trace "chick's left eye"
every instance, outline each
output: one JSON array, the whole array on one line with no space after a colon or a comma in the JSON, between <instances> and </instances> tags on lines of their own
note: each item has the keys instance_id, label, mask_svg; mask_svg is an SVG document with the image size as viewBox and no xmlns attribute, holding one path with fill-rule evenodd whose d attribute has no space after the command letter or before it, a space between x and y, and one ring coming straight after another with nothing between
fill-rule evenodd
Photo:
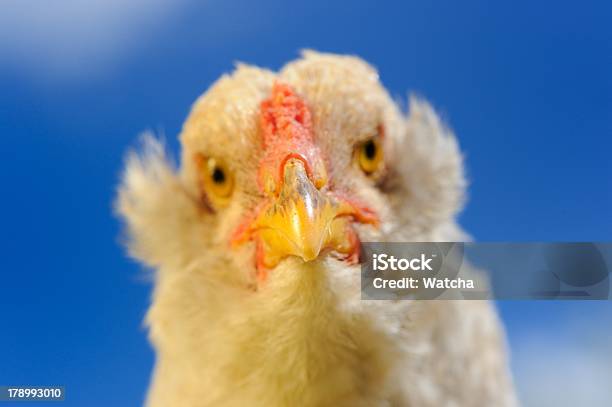
<instances>
[{"instance_id":1,"label":"chick's left eye","mask_svg":"<svg viewBox=\"0 0 612 407\"><path fill-rule=\"evenodd\" d=\"M223 169L218 167L214 167L212 171L212 178L213 182L219 185L221 185L225 183L226 182L226 178L225 173Z\"/></svg>"},{"instance_id":2,"label":"chick's left eye","mask_svg":"<svg viewBox=\"0 0 612 407\"><path fill-rule=\"evenodd\" d=\"M197 156L197 162L202 186L208 197L220 204L225 204L232 193L234 186L234 179L229 169L222 160L216 158Z\"/></svg>"},{"instance_id":3,"label":"chick's left eye","mask_svg":"<svg viewBox=\"0 0 612 407\"><path fill-rule=\"evenodd\" d=\"M358 145L356 151L356 160L362 171L368 175L375 173L381 166L383 161L383 152L379 137L374 137Z\"/></svg>"}]
</instances>

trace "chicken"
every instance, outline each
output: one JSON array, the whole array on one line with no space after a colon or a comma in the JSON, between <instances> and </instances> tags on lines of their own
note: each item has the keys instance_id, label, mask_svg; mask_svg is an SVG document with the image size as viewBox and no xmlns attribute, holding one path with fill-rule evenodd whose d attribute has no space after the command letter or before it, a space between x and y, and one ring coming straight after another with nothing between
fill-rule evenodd
<instances>
[{"instance_id":1,"label":"chicken","mask_svg":"<svg viewBox=\"0 0 612 407\"><path fill-rule=\"evenodd\" d=\"M503 330L489 301L377 301L360 299L359 246L363 241L460 241L468 238L454 219L463 202L465 186L462 158L455 138L426 102L412 97L409 116L405 117L379 82L377 72L358 57L307 52L277 72L240 64L231 75L224 75L196 101L180 135L182 150L180 167L173 164L158 141L148 136L142 152L130 154L118 193L117 212L126 220L130 254L156 271L153 298L146 320L157 359L147 399L147 406L510 406L516 403L505 350Z\"/></svg>"}]
</instances>

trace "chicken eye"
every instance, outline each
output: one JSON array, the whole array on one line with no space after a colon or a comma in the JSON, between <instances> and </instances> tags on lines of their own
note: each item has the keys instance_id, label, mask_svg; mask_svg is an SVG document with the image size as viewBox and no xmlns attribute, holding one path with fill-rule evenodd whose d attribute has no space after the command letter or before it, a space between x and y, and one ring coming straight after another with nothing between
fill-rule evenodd
<instances>
[{"instance_id":1,"label":"chicken eye","mask_svg":"<svg viewBox=\"0 0 612 407\"><path fill-rule=\"evenodd\" d=\"M234 182L233 176L224 162L216 158L208 157L204 157L198 154L196 161L200 175L201 184L208 197L218 204L227 204L229 198L233 192Z\"/></svg>"},{"instance_id":2,"label":"chicken eye","mask_svg":"<svg viewBox=\"0 0 612 407\"><path fill-rule=\"evenodd\" d=\"M376 172L380 167L383 161L383 152L379 137L374 137L358 145L356 151L356 159L359 166L365 174L370 175Z\"/></svg>"}]
</instances>

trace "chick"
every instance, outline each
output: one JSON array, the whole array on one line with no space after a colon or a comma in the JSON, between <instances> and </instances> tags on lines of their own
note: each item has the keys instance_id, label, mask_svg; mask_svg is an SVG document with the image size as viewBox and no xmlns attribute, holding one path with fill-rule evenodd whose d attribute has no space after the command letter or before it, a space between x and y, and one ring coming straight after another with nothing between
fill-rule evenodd
<instances>
[{"instance_id":1,"label":"chick","mask_svg":"<svg viewBox=\"0 0 612 407\"><path fill-rule=\"evenodd\" d=\"M127 223L130 254L156 271L153 298L146 320L157 358L146 405L151 406L511 406L516 404L505 352L503 332L491 303L483 301L361 301L360 296L359 248L361 241L460 241L468 238L454 219L463 202L465 187L462 158L455 138L425 101L413 98L406 118L381 85L376 70L357 57L307 52L277 73L240 64L232 74L222 76L195 104L181 131L182 155L177 169L156 140L147 137L143 152L130 154L117 198L117 210Z\"/></svg>"}]
</instances>

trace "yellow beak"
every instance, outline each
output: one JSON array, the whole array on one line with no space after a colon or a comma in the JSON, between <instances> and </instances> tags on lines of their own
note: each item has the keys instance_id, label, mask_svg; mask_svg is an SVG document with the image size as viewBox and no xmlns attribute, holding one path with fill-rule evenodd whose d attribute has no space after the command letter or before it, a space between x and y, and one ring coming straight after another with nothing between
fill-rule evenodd
<instances>
[{"instance_id":1,"label":"yellow beak","mask_svg":"<svg viewBox=\"0 0 612 407\"><path fill-rule=\"evenodd\" d=\"M262 210L258 215L251 226L251 231L257 231L263 245L261 261L265 267L272 268L283 258L291 255L299 257L306 261L315 260L325 248L331 248L341 253L348 253L352 246L347 230L350 221L349 217L342 215L353 215L356 211L349 203L336 199L330 194L318 190L313 184L309 178L301 160L297 159L290 159L284 166L283 180L281 188L276 200Z\"/></svg>"}]
</instances>

